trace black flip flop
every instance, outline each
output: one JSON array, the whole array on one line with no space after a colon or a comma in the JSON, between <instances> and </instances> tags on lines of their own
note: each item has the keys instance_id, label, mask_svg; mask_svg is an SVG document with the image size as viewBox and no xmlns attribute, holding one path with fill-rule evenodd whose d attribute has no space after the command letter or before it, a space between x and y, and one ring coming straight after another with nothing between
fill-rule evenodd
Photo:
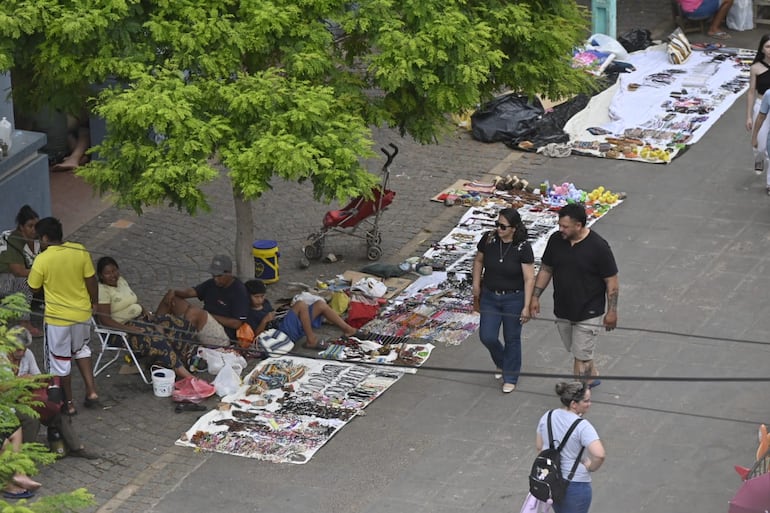
<instances>
[{"instance_id":1,"label":"black flip flop","mask_svg":"<svg viewBox=\"0 0 770 513\"><path fill-rule=\"evenodd\" d=\"M12 500L25 499L30 498L34 496L34 492L28 490L24 490L19 492L12 492L4 491L2 496L6 499L10 499Z\"/></svg>"},{"instance_id":2,"label":"black flip flop","mask_svg":"<svg viewBox=\"0 0 770 513\"><path fill-rule=\"evenodd\" d=\"M86 398L85 397L83 404L86 408L92 409L103 408L103 406L98 397L94 399Z\"/></svg>"},{"instance_id":3,"label":"black flip flop","mask_svg":"<svg viewBox=\"0 0 770 513\"><path fill-rule=\"evenodd\" d=\"M196 412L205 411L208 409L204 405L187 402L181 402L176 405L175 410L176 413L179 413L187 411L191 411Z\"/></svg>"}]
</instances>

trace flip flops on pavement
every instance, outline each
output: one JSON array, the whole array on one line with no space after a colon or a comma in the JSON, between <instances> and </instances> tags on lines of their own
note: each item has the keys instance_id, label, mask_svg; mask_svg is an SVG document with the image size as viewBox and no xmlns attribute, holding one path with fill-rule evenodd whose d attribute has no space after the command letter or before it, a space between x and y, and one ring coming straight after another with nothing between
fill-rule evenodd
<instances>
[{"instance_id":1,"label":"flip flops on pavement","mask_svg":"<svg viewBox=\"0 0 770 513\"><path fill-rule=\"evenodd\" d=\"M723 31L719 31L712 34L708 34L709 37L719 40L726 40L731 38L731 35L728 33Z\"/></svg>"},{"instance_id":2,"label":"flip flops on pavement","mask_svg":"<svg viewBox=\"0 0 770 513\"><path fill-rule=\"evenodd\" d=\"M6 499L16 500L21 499L26 499L30 498L34 496L34 492L27 490L23 490L18 492L14 492L4 491L2 496Z\"/></svg>"}]
</instances>

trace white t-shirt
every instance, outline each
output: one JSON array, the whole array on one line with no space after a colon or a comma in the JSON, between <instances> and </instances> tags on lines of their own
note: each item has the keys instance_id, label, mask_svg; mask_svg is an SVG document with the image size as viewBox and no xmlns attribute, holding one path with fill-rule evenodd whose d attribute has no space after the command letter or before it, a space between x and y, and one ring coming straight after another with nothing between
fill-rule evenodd
<instances>
[{"instance_id":1,"label":"white t-shirt","mask_svg":"<svg viewBox=\"0 0 770 513\"><path fill-rule=\"evenodd\" d=\"M35 359L34 355L30 349L26 349L23 357L20 362L18 371L16 376L29 375L37 375L41 374L41 373Z\"/></svg>"},{"instance_id":2,"label":"white t-shirt","mask_svg":"<svg viewBox=\"0 0 770 513\"><path fill-rule=\"evenodd\" d=\"M561 467L562 475L566 479L581 449L599 438L595 428L584 418L574 430L561 453ZM574 421L581 418L574 413L561 408L553 410L551 418L551 424L554 441L553 446L558 447L562 438ZM549 447L548 432L547 425L548 411L539 420L537 431L543 440L543 449ZM579 482L591 482L591 475L581 461L578 465L572 481Z\"/></svg>"}]
</instances>

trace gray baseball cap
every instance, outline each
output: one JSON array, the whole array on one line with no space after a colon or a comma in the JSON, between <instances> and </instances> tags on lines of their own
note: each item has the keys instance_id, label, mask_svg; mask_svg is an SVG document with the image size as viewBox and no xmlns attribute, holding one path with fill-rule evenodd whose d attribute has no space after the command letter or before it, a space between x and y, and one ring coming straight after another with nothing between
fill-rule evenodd
<instances>
[{"instance_id":1,"label":"gray baseball cap","mask_svg":"<svg viewBox=\"0 0 770 513\"><path fill-rule=\"evenodd\" d=\"M232 262L229 256L225 255L217 255L213 258L209 268L209 273L215 276L223 274L232 272Z\"/></svg>"}]
</instances>

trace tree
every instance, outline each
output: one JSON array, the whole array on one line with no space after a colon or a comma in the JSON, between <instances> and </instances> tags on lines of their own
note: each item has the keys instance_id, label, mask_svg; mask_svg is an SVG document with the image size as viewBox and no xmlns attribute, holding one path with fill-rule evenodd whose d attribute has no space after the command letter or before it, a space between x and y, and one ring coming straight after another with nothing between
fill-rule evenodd
<instances>
[{"instance_id":1,"label":"tree","mask_svg":"<svg viewBox=\"0 0 770 513\"><path fill-rule=\"evenodd\" d=\"M472 108L506 87L554 99L590 89L591 78L570 66L571 49L588 34L585 10L571 0L363 0L352 3L346 0L206 0L159 1L155 0L4 0L0 5L0 70L11 69L14 77L16 102L29 107L42 104L77 113L87 101L91 111L107 120L108 136L95 150L100 155L79 173L101 191L116 191L119 204L137 210L167 202L192 214L209 206L199 187L226 171L232 183L237 222L236 253L240 274L247 268L253 236L250 202L268 191L273 177L312 183L316 200L341 200L369 191L378 179L363 168L362 159L373 156L370 126L390 125L426 144L448 130L447 114Z\"/></svg>"},{"instance_id":2,"label":"tree","mask_svg":"<svg viewBox=\"0 0 770 513\"><path fill-rule=\"evenodd\" d=\"M34 405L33 391L41 386L47 376L33 377L17 377L7 360L0 358L0 430L12 432L17 427L16 412L37 416L36 412L30 407ZM84 489L79 489L70 493L60 494L38 498L34 503L28 504L26 500L16 501L9 503L0 498L0 511L12 511L16 513L62 513L73 512L93 504L93 497ZM55 460L56 455L48 451L46 447L37 443L24 443L19 453L7 450L0 453L0 488L4 487L16 472L20 472L31 475L36 473L36 464L49 464ZM17 319L21 313L29 309L23 294L16 294L0 299L0 355L6 355L18 346L14 333L18 329L8 324Z\"/></svg>"}]
</instances>

